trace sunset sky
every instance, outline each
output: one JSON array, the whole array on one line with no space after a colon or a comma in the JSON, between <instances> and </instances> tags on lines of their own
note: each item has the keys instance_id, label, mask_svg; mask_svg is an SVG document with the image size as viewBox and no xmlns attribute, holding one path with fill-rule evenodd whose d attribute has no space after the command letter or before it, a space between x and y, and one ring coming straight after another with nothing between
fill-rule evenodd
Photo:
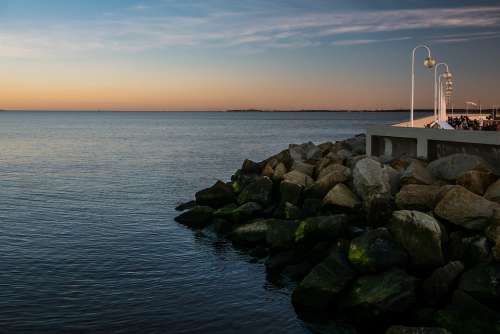
<instances>
[{"instance_id":1,"label":"sunset sky","mask_svg":"<svg viewBox=\"0 0 500 334\"><path fill-rule=\"evenodd\" d=\"M418 43L429 43L436 58L449 64L455 78L455 105L462 108L465 101L479 101L487 107L500 102L500 4L496 1L416 1L375 0L357 1L335 0L0 0L0 109L102 110L220 110L235 108L289 109L358 109L409 108L410 90L410 51ZM425 51L419 50L417 66L417 107L432 107L433 73L422 66Z\"/></svg>"}]
</instances>

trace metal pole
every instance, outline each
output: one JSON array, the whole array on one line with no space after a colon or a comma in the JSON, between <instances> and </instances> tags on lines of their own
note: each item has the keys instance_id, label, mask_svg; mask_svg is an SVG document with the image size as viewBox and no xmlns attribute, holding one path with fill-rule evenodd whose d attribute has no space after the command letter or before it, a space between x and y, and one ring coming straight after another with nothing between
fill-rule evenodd
<instances>
[{"instance_id":1,"label":"metal pole","mask_svg":"<svg viewBox=\"0 0 500 334\"><path fill-rule=\"evenodd\" d=\"M434 116L436 121L437 119L437 112L438 106L439 106L437 101L438 99L438 89L437 84L438 79L437 75L437 71L440 66L446 66L446 71L449 72L449 68L447 64L445 63L439 63L435 66L434 75Z\"/></svg>"},{"instance_id":2,"label":"metal pole","mask_svg":"<svg viewBox=\"0 0 500 334\"><path fill-rule=\"evenodd\" d=\"M415 54L417 49L422 48L426 48L428 52L428 57L431 58L431 51L429 47L425 45L418 45L413 49L412 54L412 66L411 79L412 83L411 88L411 99L410 120L410 126L414 128L414 96L415 76L415 71L414 67L415 63Z\"/></svg>"}]
</instances>

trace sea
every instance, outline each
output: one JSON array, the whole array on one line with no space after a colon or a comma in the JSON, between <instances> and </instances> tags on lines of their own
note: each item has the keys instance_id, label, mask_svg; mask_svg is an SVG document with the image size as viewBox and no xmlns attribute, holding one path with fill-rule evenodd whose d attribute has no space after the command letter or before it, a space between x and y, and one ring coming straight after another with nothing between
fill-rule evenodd
<instances>
[{"instance_id":1,"label":"sea","mask_svg":"<svg viewBox=\"0 0 500 334\"><path fill-rule=\"evenodd\" d=\"M191 230L174 222L176 204L193 199L195 191L212 185L217 179L228 180L246 158L259 161L286 148L292 143L337 141L364 132L368 124L386 124L408 120L409 113L353 112L333 113L191 112L0 112L0 333L311 333L310 325L298 319L289 299L294 284L284 279L268 279L263 263L236 249L228 242L209 233Z\"/></svg>"}]
</instances>

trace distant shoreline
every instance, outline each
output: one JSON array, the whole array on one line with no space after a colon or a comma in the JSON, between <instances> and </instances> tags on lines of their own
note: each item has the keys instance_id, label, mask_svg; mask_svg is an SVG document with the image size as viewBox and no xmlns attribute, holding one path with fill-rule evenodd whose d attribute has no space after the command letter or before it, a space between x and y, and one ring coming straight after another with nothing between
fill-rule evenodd
<instances>
[{"instance_id":1,"label":"distant shoreline","mask_svg":"<svg viewBox=\"0 0 500 334\"><path fill-rule=\"evenodd\" d=\"M234 113L282 113L286 112L305 113L358 113L381 112L385 112L389 113L396 112L409 112L409 110L398 109L370 110L313 110L315 109L307 110L271 110L249 109L212 110L211 111L195 110L184 111L178 110L16 110L0 109L0 112L93 112L97 113L104 112L143 112L158 113L181 112L211 112ZM416 109L415 112L434 112L430 109ZM457 112L461 110L454 110Z\"/></svg>"}]
</instances>

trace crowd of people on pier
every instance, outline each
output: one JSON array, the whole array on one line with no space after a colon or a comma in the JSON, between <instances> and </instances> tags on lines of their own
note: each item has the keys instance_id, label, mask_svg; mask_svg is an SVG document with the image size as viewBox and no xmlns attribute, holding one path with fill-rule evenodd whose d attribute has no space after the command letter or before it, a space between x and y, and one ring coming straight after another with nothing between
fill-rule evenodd
<instances>
[{"instance_id":1,"label":"crowd of people on pier","mask_svg":"<svg viewBox=\"0 0 500 334\"><path fill-rule=\"evenodd\" d=\"M465 115L462 115L458 117L449 116L447 122L450 125L455 129L460 130L465 130L488 131L500 131L500 121L496 120L491 116L487 116L486 119L478 118L480 119L472 119ZM429 127L432 125L430 124L425 127Z\"/></svg>"}]
</instances>

